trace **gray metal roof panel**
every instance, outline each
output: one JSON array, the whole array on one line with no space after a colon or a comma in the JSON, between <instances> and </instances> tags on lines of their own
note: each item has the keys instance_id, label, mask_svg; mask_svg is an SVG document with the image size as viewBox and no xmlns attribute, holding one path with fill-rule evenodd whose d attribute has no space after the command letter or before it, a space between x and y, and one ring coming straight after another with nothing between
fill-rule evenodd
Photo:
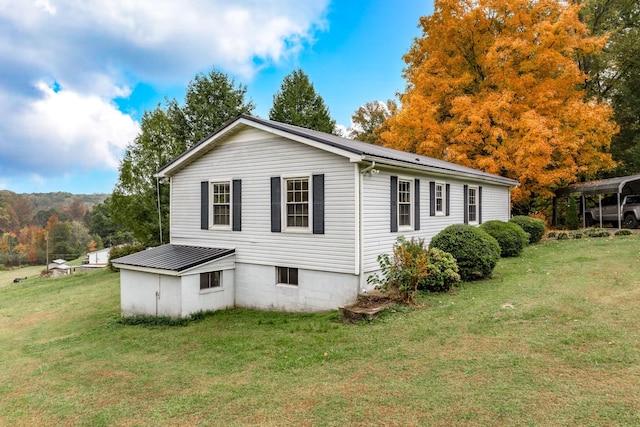
<instances>
[{"instance_id":1,"label":"gray metal roof panel","mask_svg":"<svg viewBox=\"0 0 640 427\"><path fill-rule=\"evenodd\" d=\"M364 157L370 157L380 159L380 161L388 160L402 163L411 168L425 168L436 169L446 173L453 173L464 174L499 182L511 186L519 185L517 181L512 179L503 177L442 160L367 143L292 125L259 118L243 114L226 124L220 129L210 135L194 147L190 151L197 149L215 135L222 133L231 125L241 119L259 124L274 129L282 131L305 138ZM189 157L189 151L187 151L160 169L160 173L185 157Z\"/></svg>"},{"instance_id":2,"label":"gray metal roof panel","mask_svg":"<svg viewBox=\"0 0 640 427\"><path fill-rule=\"evenodd\" d=\"M114 263L139 267L159 269L180 272L227 255L235 253L235 249L201 247L181 245L167 244L165 245L149 249L112 260L113 264Z\"/></svg>"},{"instance_id":3,"label":"gray metal roof panel","mask_svg":"<svg viewBox=\"0 0 640 427\"><path fill-rule=\"evenodd\" d=\"M627 185L626 192L630 194L640 192L640 175L634 175L630 176L619 177L577 184L556 190L556 196L568 196L576 193L588 195L603 194L608 194L623 193Z\"/></svg>"}]
</instances>

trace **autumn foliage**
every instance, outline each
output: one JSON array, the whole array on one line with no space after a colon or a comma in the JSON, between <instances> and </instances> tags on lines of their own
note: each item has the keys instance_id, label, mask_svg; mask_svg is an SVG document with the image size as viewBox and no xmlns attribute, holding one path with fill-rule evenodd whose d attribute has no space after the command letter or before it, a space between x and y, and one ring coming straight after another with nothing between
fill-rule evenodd
<instances>
[{"instance_id":1,"label":"autumn foliage","mask_svg":"<svg viewBox=\"0 0 640 427\"><path fill-rule=\"evenodd\" d=\"M579 6L556 0L435 0L435 14L421 18L422 33L405 56L407 88L401 97L402 107L388 122L388 130L381 135L385 145L454 162L518 180L521 184L513 193L513 202L526 209L536 196L548 197L555 188L593 176L599 171L615 166L608 151L612 135L617 131L610 106L585 98L584 85L586 76L579 69L577 61L581 56L595 52L603 46L605 39L592 37L578 18Z\"/></svg>"}]
</instances>

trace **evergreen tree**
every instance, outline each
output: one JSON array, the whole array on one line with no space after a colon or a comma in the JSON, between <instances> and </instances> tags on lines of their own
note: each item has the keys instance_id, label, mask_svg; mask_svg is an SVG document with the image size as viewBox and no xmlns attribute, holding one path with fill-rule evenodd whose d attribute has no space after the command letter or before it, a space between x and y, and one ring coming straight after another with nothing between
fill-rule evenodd
<instances>
[{"instance_id":1,"label":"evergreen tree","mask_svg":"<svg viewBox=\"0 0 640 427\"><path fill-rule=\"evenodd\" d=\"M175 100L167 100L165 109L159 104L154 110L145 112L141 121L141 132L127 148L121 162L119 179L109 205L112 221L133 232L136 239L147 246L168 242L169 194L168 186L159 184L154 176L157 170L233 118L242 113L251 113L254 108L253 102L245 102L246 86L238 85L226 75L215 70L206 75L200 74L188 85L184 106L180 106ZM158 205L161 211L161 224L158 213ZM162 239L159 231L162 227Z\"/></svg>"},{"instance_id":2,"label":"evergreen tree","mask_svg":"<svg viewBox=\"0 0 640 427\"><path fill-rule=\"evenodd\" d=\"M295 70L284 78L279 91L273 96L273 105L269 113L269 119L280 122L329 133L335 133L335 126L336 122L331 117L328 109L321 96L317 94L307 75L301 69Z\"/></svg>"}]
</instances>

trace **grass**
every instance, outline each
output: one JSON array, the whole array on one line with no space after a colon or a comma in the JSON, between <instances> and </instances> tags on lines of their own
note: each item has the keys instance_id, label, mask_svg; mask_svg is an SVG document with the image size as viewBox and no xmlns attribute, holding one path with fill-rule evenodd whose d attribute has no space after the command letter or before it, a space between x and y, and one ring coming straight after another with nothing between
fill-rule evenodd
<instances>
[{"instance_id":1,"label":"grass","mask_svg":"<svg viewBox=\"0 0 640 427\"><path fill-rule=\"evenodd\" d=\"M32 426L87 425L145 426L252 425L282 426L395 425L621 426L640 424L640 309L640 236L554 241L526 248L519 258L501 259L491 280L464 285L453 294L420 295L421 307L385 315L370 324L344 325L336 322L337 314L282 314L239 309L219 312L184 326L125 325L119 322L119 280L117 274L103 271L55 279L36 279L0 287L0 425Z\"/></svg>"}]
</instances>

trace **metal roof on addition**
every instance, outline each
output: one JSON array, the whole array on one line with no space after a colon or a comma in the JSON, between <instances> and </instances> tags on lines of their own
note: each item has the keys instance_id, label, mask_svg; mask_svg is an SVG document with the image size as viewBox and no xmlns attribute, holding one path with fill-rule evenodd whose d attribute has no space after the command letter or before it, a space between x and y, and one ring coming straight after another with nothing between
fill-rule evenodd
<instances>
[{"instance_id":1,"label":"metal roof on addition","mask_svg":"<svg viewBox=\"0 0 640 427\"><path fill-rule=\"evenodd\" d=\"M234 253L236 249L198 247L181 245L167 244L162 246L149 249L122 257L112 260L113 263L117 264L166 270L180 272L205 263Z\"/></svg>"}]
</instances>

